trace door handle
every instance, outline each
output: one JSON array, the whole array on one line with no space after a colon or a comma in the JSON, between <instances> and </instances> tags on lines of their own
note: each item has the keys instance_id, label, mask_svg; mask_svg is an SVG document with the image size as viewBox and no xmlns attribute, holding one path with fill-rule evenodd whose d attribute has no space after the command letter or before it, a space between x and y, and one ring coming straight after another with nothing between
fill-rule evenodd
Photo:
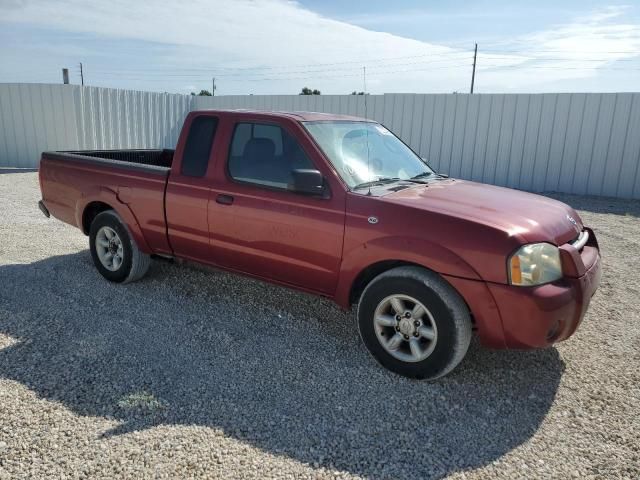
<instances>
[{"instance_id":1,"label":"door handle","mask_svg":"<svg viewBox=\"0 0 640 480\"><path fill-rule=\"evenodd\" d=\"M229 205L233 204L234 198L233 196L223 194L219 194L216 198L216 202L219 204L225 205Z\"/></svg>"}]
</instances>

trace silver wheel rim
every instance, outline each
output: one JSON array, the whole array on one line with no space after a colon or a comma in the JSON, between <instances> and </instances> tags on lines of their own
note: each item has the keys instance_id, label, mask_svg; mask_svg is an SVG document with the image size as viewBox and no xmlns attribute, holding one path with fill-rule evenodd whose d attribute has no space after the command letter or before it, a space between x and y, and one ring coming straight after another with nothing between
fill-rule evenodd
<instances>
[{"instance_id":1,"label":"silver wheel rim","mask_svg":"<svg viewBox=\"0 0 640 480\"><path fill-rule=\"evenodd\" d=\"M374 329L378 340L387 353L400 361L414 363L425 360L433 351L437 342L437 328L431 312L419 301L407 295L396 294L387 297L378 304L374 316Z\"/></svg>"},{"instance_id":2,"label":"silver wheel rim","mask_svg":"<svg viewBox=\"0 0 640 480\"><path fill-rule=\"evenodd\" d=\"M98 231L96 235L95 244L97 254L100 261L103 266L110 271L117 271L123 263L123 247L122 242L115 230L107 226L103 226Z\"/></svg>"}]
</instances>

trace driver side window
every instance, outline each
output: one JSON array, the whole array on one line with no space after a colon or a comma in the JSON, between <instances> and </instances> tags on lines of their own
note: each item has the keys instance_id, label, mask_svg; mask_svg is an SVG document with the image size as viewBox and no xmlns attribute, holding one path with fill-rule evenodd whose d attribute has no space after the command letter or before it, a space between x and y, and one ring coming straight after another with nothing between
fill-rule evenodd
<instances>
[{"instance_id":1,"label":"driver side window","mask_svg":"<svg viewBox=\"0 0 640 480\"><path fill-rule=\"evenodd\" d=\"M239 123L235 125L228 161L228 168L230 176L237 181L284 189L292 182L292 171L296 169L314 169L313 164L297 141L287 131L276 125L255 123Z\"/></svg>"}]
</instances>

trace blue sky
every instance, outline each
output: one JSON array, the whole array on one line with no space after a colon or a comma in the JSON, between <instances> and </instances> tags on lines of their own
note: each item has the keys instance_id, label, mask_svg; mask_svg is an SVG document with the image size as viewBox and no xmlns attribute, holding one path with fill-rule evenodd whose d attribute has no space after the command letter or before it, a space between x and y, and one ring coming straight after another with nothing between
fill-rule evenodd
<instances>
[{"instance_id":1,"label":"blue sky","mask_svg":"<svg viewBox=\"0 0 640 480\"><path fill-rule=\"evenodd\" d=\"M79 83L78 62L83 62L87 85L185 93L211 87L211 78L216 76L217 94L295 94L304 86L320 89L324 94L339 94L363 89L362 66L367 67L367 90L372 93L469 91L473 42L480 44L476 92L637 91L640 84L640 2L556 1L406 1L370 0L366 1L196 0L187 3L140 0L133 2L122 0L0 0L0 82L23 82L60 83L62 66L70 68L72 83Z\"/></svg>"}]
</instances>

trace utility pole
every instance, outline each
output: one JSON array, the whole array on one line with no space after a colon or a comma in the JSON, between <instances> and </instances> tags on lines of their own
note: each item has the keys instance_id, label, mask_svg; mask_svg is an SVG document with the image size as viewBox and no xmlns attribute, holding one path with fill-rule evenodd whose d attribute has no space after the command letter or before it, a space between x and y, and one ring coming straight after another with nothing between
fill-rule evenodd
<instances>
[{"instance_id":1,"label":"utility pole","mask_svg":"<svg viewBox=\"0 0 640 480\"><path fill-rule=\"evenodd\" d=\"M63 80L63 84L69 84L69 73L67 68L63 68L62 71Z\"/></svg>"},{"instance_id":2,"label":"utility pole","mask_svg":"<svg viewBox=\"0 0 640 480\"><path fill-rule=\"evenodd\" d=\"M215 88L216 90L215 81L215 77L213 77L212 80L212 96L215 96Z\"/></svg>"},{"instance_id":3,"label":"utility pole","mask_svg":"<svg viewBox=\"0 0 640 480\"><path fill-rule=\"evenodd\" d=\"M474 87L476 68L477 54L478 46L476 42L475 45L474 56L473 63L473 67L470 92L472 95L474 92Z\"/></svg>"},{"instance_id":4,"label":"utility pole","mask_svg":"<svg viewBox=\"0 0 640 480\"><path fill-rule=\"evenodd\" d=\"M80 71L81 81L81 85L84 86L83 68L83 66L82 62L79 63Z\"/></svg>"}]
</instances>

